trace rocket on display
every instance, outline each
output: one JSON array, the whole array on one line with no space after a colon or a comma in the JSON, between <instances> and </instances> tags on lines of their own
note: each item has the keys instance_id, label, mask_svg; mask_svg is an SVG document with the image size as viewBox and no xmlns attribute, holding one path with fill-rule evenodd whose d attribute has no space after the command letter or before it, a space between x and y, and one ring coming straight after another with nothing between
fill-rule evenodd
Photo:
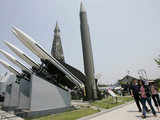
<instances>
[{"instance_id":1,"label":"rocket on display","mask_svg":"<svg viewBox=\"0 0 160 120\"><path fill-rule=\"evenodd\" d=\"M69 71L59 62L53 57L50 55L37 43L29 36L23 32L19 29L15 27L13 28L13 32L18 39L28 48L36 55L42 60L47 60L49 61L61 71L65 74L67 78L75 84L80 87L83 87L84 86L82 82Z\"/></svg>"},{"instance_id":2,"label":"rocket on display","mask_svg":"<svg viewBox=\"0 0 160 120\"><path fill-rule=\"evenodd\" d=\"M4 42L10 50L29 65L32 67L31 69L27 67L17 60L17 59L7 52L1 49L0 48L0 53L2 53L5 57L23 71L20 73L14 68L6 62L0 59L0 64L1 64L11 72L17 75L18 75L17 78L22 76L22 78L25 77L30 81L33 74L57 86L65 89L66 88L81 90L82 94L84 93L84 96L86 96L87 100L93 100L97 99L97 93L98 89L97 84L95 78L95 73L93 57L91 41L89 27L87 17L87 13L85 8L82 2L81 1L80 10L80 25L81 37L83 56L84 66L84 70L85 74L81 72L81 71L66 63L65 60L62 45L59 26L57 22L54 32L54 38L51 50L51 55L47 53L47 51L33 39L28 35L18 28L16 27L12 27L12 32L20 42L21 42L34 54L41 60L41 63L37 63L24 52L9 42L5 41Z\"/></svg>"},{"instance_id":3,"label":"rocket on display","mask_svg":"<svg viewBox=\"0 0 160 120\"><path fill-rule=\"evenodd\" d=\"M33 60L22 51L10 43L5 41L5 43L9 48L11 50L19 57L22 59L32 67L40 68L39 67L41 66L33 61L35 60Z\"/></svg>"},{"instance_id":4,"label":"rocket on display","mask_svg":"<svg viewBox=\"0 0 160 120\"><path fill-rule=\"evenodd\" d=\"M14 64L21 69L23 70L21 71L25 71L31 73L32 71L26 67L18 61L15 59L17 58L15 58L11 55L5 51L0 49L0 53L1 53L10 61Z\"/></svg>"},{"instance_id":5,"label":"rocket on display","mask_svg":"<svg viewBox=\"0 0 160 120\"><path fill-rule=\"evenodd\" d=\"M71 65L70 66L67 62L66 64L63 51L62 43L61 40L60 29L58 25L58 22L56 22L56 26L54 30L54 38L52 44L51 55L55 58L66 68L74 75L80 80L84 83L85 83L86 77L81 71Z\"/></svg>"},{"instance_id":6,"label":"rocket on display","mask_svg":"<svg viewBox=\"0 0 160 120\"><path fill-rule=\"evenodd\" d=\"M83 53L84 65L84 69L86 76L86 91L88 98L88 99L92 100L93 99L97 99L97 89L95 80L95 76L93 75L95 75L94 64L93 58L92 47L90 37L89 27L87 17L87 13L85 8L82 2L81 1L80 12L80 27L81 33L82 47Z\"/></svg>"},{"instance_id":7,"label":"rocket on display","mask_svg":"<svg viewBox=\"0 0 160 120\"><path fill-rule=\"evenodd\" d=\"M58 25L58 22L56 22L56 26L54 32L54 38L51 51L51 55L59 61L61 62L65 62L63 50L62 46L60 33L60 29Z\"/></svg>"},{"instance_id":8,"label":"rocket on display","mask_svg":"<svg viewBox=\"0 0 160 120\"><path fill-rule=\"evenodd\" d=\"M12 73L14 73L16 75L20 75L20 73L10 65L6 62L5 61L0 59L0 64L2 65Z\"/></svg>"}]
</instances>

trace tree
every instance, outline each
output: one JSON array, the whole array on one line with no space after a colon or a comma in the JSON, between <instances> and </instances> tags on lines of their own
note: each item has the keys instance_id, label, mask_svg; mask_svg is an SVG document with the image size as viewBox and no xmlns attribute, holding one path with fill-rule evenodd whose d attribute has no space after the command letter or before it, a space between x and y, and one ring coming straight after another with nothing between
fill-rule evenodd
<instances>
[{"instance_id":1,"label":"tree","mask_svg":"<svg viewBox=\"0 0 160 120\"><path fill-rule=\"evenodd\" d=\"M160 58L158 58L154 59L154 60L158 66L159 68L160 66Z\"/></svg>"}]
</instances>

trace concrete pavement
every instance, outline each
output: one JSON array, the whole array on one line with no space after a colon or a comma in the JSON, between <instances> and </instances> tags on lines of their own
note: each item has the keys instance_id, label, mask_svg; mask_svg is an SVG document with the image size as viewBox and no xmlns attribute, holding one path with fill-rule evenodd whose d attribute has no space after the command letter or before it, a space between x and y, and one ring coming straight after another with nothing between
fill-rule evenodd
<instances>
[{"instance_id":1,"label":"concrete pavement","mask_svg":"<svg viewBox=\"0 0 160 120\"><path fill-rule=\"evenodd\" d=\"M10 113L0 110L0 120L25 120L21 118L14 115L15 114Z\"/></svg>"},{"instance_id":2,"label":"concrete pavement","mask_svg":"<svg viewBox=\"0 0 160 120\"><path fill-rule=\"evenodd\" d=\"M141 117L142 113L138 112L136 107L135 103L130 103L132 104L129 104L125 106L107 113L97 116L93 118L87 120L160 120L160 113L157 113L157 117L154 117L152 114L152 113L147 114L147 118L146 119L142 119Z\"/></svg>"}]
</instances>

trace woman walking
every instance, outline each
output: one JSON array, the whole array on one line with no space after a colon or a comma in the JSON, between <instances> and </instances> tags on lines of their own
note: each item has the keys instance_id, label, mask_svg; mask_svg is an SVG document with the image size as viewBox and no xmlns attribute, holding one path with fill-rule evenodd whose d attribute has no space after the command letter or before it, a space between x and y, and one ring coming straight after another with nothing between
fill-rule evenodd
<instances>
[{"instance_id":1,"label":"woman walking","mask_svg":"<svg viewBox=\"0 0 160 120\"><path fill-rule=\"evenodd\" d=\"M143 113L142 118L146 118L146 101L147 101L151 109L154 116L156 117L157 116L155 111L152 105L151 100L151 93L150 89L148 85L145 85L144 81L141 80L140 83L141 87L140 88L141 99L143 108L142 115Z\"/></svg>"},{"instance_id":2,"label":"woman walking","mask_svg":"<svg viewBox=\"0 0 160 120\"><path fill-rule=\"evenodd\" d=\"M152 98L156 107L158 111L159 113L160 111L160 100L158 92L158 88L154 85L151 85Z\"/></svg>"}]
</instances>

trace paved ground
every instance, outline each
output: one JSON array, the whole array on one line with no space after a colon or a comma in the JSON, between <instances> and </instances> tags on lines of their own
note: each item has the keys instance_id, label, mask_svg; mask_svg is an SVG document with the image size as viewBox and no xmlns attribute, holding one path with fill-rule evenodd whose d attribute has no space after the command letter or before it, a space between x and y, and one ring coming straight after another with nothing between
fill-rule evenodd
<instances>
[{"instance_id":1,"label":"paved ground","mask_svg":"<svg viewBox=\"0 0 160 120\"><path fill-rule=\"evenodd\" d=\"M139 112L138 113L135 103L133 103L128 105L127 105L123 107L112 111L99 116L95 117L91 119L88 120L142 120L141 115L143 114ZM148 115L147 113L147 118L144 120L160 120L160 113L157 113L157 117L154 117L150 112Z\"/></svg>"},{"instance_id":2,"label":"paved ground","mask_svg":"<svg viewBox=\"0 0 160 120\"><path fill-rule=\"evenodd\" d=\"M72 100L71 103L71 105L76 106L87 106L85 107L90 106L89 102L84 102L81 100Z\"/></svg>"},{"instance_id":3,"label":"paved ground","mask_svg":"<svg viewBox=\"0 0 160 120\"><path fill-rule=\"evenodd\" d=\"M8 113L4 111L0 110L0 120L25 120L21 118L14 115L15 114Z\"/></svg>"}]
</instances>

